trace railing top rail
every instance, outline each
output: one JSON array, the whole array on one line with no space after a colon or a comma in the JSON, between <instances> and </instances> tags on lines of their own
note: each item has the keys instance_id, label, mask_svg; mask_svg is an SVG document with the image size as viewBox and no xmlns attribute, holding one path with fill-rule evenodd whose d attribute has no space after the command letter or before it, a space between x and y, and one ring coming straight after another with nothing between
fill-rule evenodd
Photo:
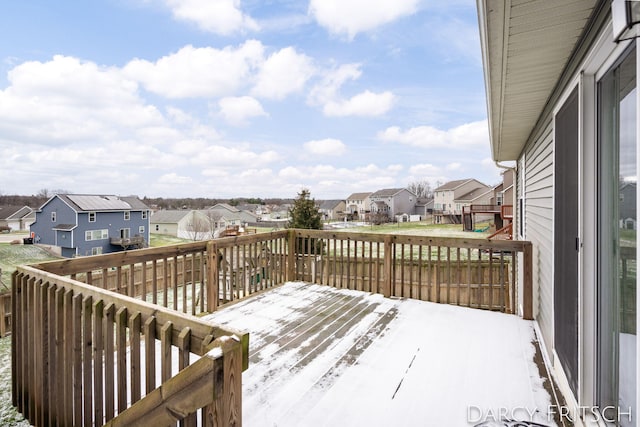
<instances>
[{"instance_id":1,"label":"railing top rail","mask_svg":"<svg viewBox=\"0 0 640 427\"><path fill-rule=\"evenodd\" d=\"M194 253L206 252L209 242L215 242L217 247L231 247L240 244L250 244L283 237L289 234L287 230L222 238L213 240L183 243L152 248L130 250L95 256L91 256L49 261L30 265L38 269L60 275L68 275L106 268L116 267L186 255Z\"/></svg>"},{"instance_id":2,"label":"railing top rail","mask_svg":"<svg viewBox=\"0 0 640 427\"><path fill-rule=\"evenodd\" d=\"M519 252L524 251L524 246L532 244L528 241L516 240L507 241L503 240L499 241L486 239L453 238L413 235L401 235L366 233L350 232L315 230L308 230L294 229L295 237L325 238L342 240L365 241L378 242L382 243L391 241L391 243L450 247L502 251L514 251Z\"/></svg>"},{"instance_id":3,"label":"railing top rail","mask_svg":"<svg viewBox=\"0 0 640 427\"><path fill-rule=\"evenodd\" d=\"M160 247L130 250L94 256L90 256L49 261L33 264L31 266L43 271L45 271L59 275L68 275L106 268L115 267L133 264L195 253L204 252L207 246L207 241L199 241L201 242L186 243L170 245Z\"/></svg>"},{"instance_id":4,"label":"railing top rail","mask_svg":"<svg viewBox=\"0 0 640 427\"><path fill-rule=\"evenodd\" d=\"M198 355L204 355L207 345L215 339L222 336L237 336L243 344L243 357L248 358L248 345L249 333L227 327L222 327L210 324L194 316L184 313L180 313L167 308L114 292L96 287L29 266L19 266L14 274L23 273L37 281L41 280L44 283L55 284L63 288L93 299L104 301L106 305L112 303L119 307L126 307L128 311L140 312L143 324L150 317L156 317L158 332L163 325L171 321L173 325L172 342L177 342L180 331L187 327L191 329L189 350ZM243 361L243 367L248 367L248 359Z\"/></svg>"}]
</instances>

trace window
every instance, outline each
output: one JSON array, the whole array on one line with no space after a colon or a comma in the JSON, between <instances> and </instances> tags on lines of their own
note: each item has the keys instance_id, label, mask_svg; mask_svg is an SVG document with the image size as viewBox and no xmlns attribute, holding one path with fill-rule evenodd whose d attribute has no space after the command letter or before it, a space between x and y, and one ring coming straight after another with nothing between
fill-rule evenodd
<instances>
[{"instance_id":1,"label":"window","mask_svg":"<svg viewBox=\"0 0 640 427\"><path fill-rule=\"evenodd\" d=\"M88 215L88 221L91 222L95 222L96 220L96 212L89 212Z\"/></svg>"},{"instance_id":2,"label":"window","mask_svg":"<svg viewBox=\"0 0 640 427\"><path fill-rule=\"evenodd\" d=\"M102 229L100 230L87 230L85 233L85 240L88 241L101 240L108 239L108 230L106 229Z\"/></svg>"},{"instance_id":3,"label":"window","mask_svg":"<svg viewBox=\"0 0 640 427\"><path fill-rule=\"evenodd\" d=\"M139 226L139 227L138 233L140 234L144 234L145 232L145 227L143 226Z\"/></svg>"},{"instance_id":4,"label":"window","mask_svg":"<svg viewBox=\"0 0 640 427\"><path fill-rule=\"evenodd\" d=\"M142 213L142 219L147 219L148 217L148 212L147 210L143 210Z\"/></svg>"},{"instance_id":5,"label":"window","mask_svg":"<svg viewBox=\"0 0 640 427\"><path fill-rule=\"evenodd\" d=\"M124 211L124 220L130 220L130 211Z\"/></svg>"},{"instance_id":6,"label":"window","mask_svg":"<svg viewBox=\"0 0 640 427\"><path fill-rule=\"evenodd\" d=\"M54 212L51 212L51 220L52 222L56 222L57 218L57 214L54 210Z\"/></svg>"},{"instance_id":7,"label":"window","mask_svg":"<svg viewBox=\"0 0 640 427\"><path fill-rule=\"evenodd\" d=\"M91 255L98 255L102 254L102 247L95 247L91 249Z\"/></svg>"}]
</instances>

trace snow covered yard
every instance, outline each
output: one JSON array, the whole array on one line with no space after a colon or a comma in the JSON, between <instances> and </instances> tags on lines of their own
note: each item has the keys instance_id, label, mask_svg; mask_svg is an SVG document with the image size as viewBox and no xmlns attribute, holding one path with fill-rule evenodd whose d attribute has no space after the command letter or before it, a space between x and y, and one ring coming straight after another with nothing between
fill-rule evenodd
<instances>
[{"instance_id":1,"label":"snow covered yard","mask_svg":"<svg viewBox=\"0 0 640 427\"><path fill-rule=\"evenodd\" d=\"M452 426L491 425L491 421L504 417L536 421L543 425L555 425L546 413L552 402L534 361L535 337L532 323L512 315L406 299L390 299L362 292L300 283L288 283L280 287L255 296L205 317L215 323L250 331L250 367L243 375L243 421L245 426Z\"/></svg>"}]
</instances>

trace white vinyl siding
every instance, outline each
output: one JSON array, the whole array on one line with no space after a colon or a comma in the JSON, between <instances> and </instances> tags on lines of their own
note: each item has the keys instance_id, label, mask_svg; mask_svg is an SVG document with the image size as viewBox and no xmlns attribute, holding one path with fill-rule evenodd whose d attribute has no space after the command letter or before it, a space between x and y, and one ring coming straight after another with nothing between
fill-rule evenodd
<instances>
[{"instance_id":1,"label":"white vinyl siding","mask_svg":"<svg viewBox=\"0 0 640 427\"><path fill-rule=\"evenodd\" d=\"M533 144L529 144L525 151L525 160L524 177L526 185L524 195L524 226L527 240L533 243L533 283L540 285L534 288L534 312L538 312L537 319L550 355L553 342L553 246L553 196L554 192L553 181L554 168L553 159L553 130L552 123L550 119L545 127Z\"/></svg>"}]
</instances>

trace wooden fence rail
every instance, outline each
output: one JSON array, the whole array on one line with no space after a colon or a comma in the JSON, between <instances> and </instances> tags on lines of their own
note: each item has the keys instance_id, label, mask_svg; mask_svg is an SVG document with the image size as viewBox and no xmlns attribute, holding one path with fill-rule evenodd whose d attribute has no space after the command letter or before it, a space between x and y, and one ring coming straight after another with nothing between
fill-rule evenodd
<instances>
[{"instance_id":1,"label":"wooden fence rail","mask_svg":"<svg viewBox=\"0 0 640 427\"><path fill-rule=\"evenodd\" d=\"M531 243L522 241L492 241L481 239L443 238L419 236L333 232L310 230L295 230L291 239L294 244L294 260L290 262L290 276L300 280L332 286L382 294L388 296L401 297L516 313L518 299L522 293L522 316L532 320L531 280ZM522 291L518 291L517 283L518 253L523 253L522 269L524 273Z\"/></svg>"},{"instance_id":2,"label":"wooden fence rail","mask_svg":"<svg viewBox=\"0 0 640 427\"><path fill-rule=\"evenodd\" d=\"M161 385L161 396L169 388L183 383L189 374L180 374L192 361L208 353L224 360L222 376L217 372L210 386L218 392L209 394L197 413L188 405L185 412L175 411L176 405L168 398L163 411L173 414L173 420L182 419L192 426L200 416L204 425L229 425L226 421L216 421L216 417L232 414L241 426L241 399L239 391L242 370L248 367L248 334L211 325L196 318L122 295L84 284L74 280L30 267L19 267L12 279L12 301L14 317L12 339L12 403L35 426L51 425L86 426L101 425L112 420L115 426L128 407L146 408L158 396L157 386ZM220 339L211 354L211 343L223 336L234 336L240 347L220 345ZM239 363L226 363L230 357ZM226 394L220 402L220 389ZM228 400L230 389L235 397ZM139 410L131 408L129 415ZM177 378L167 384L172 377Z\"/></svg>"}]
</instances>

